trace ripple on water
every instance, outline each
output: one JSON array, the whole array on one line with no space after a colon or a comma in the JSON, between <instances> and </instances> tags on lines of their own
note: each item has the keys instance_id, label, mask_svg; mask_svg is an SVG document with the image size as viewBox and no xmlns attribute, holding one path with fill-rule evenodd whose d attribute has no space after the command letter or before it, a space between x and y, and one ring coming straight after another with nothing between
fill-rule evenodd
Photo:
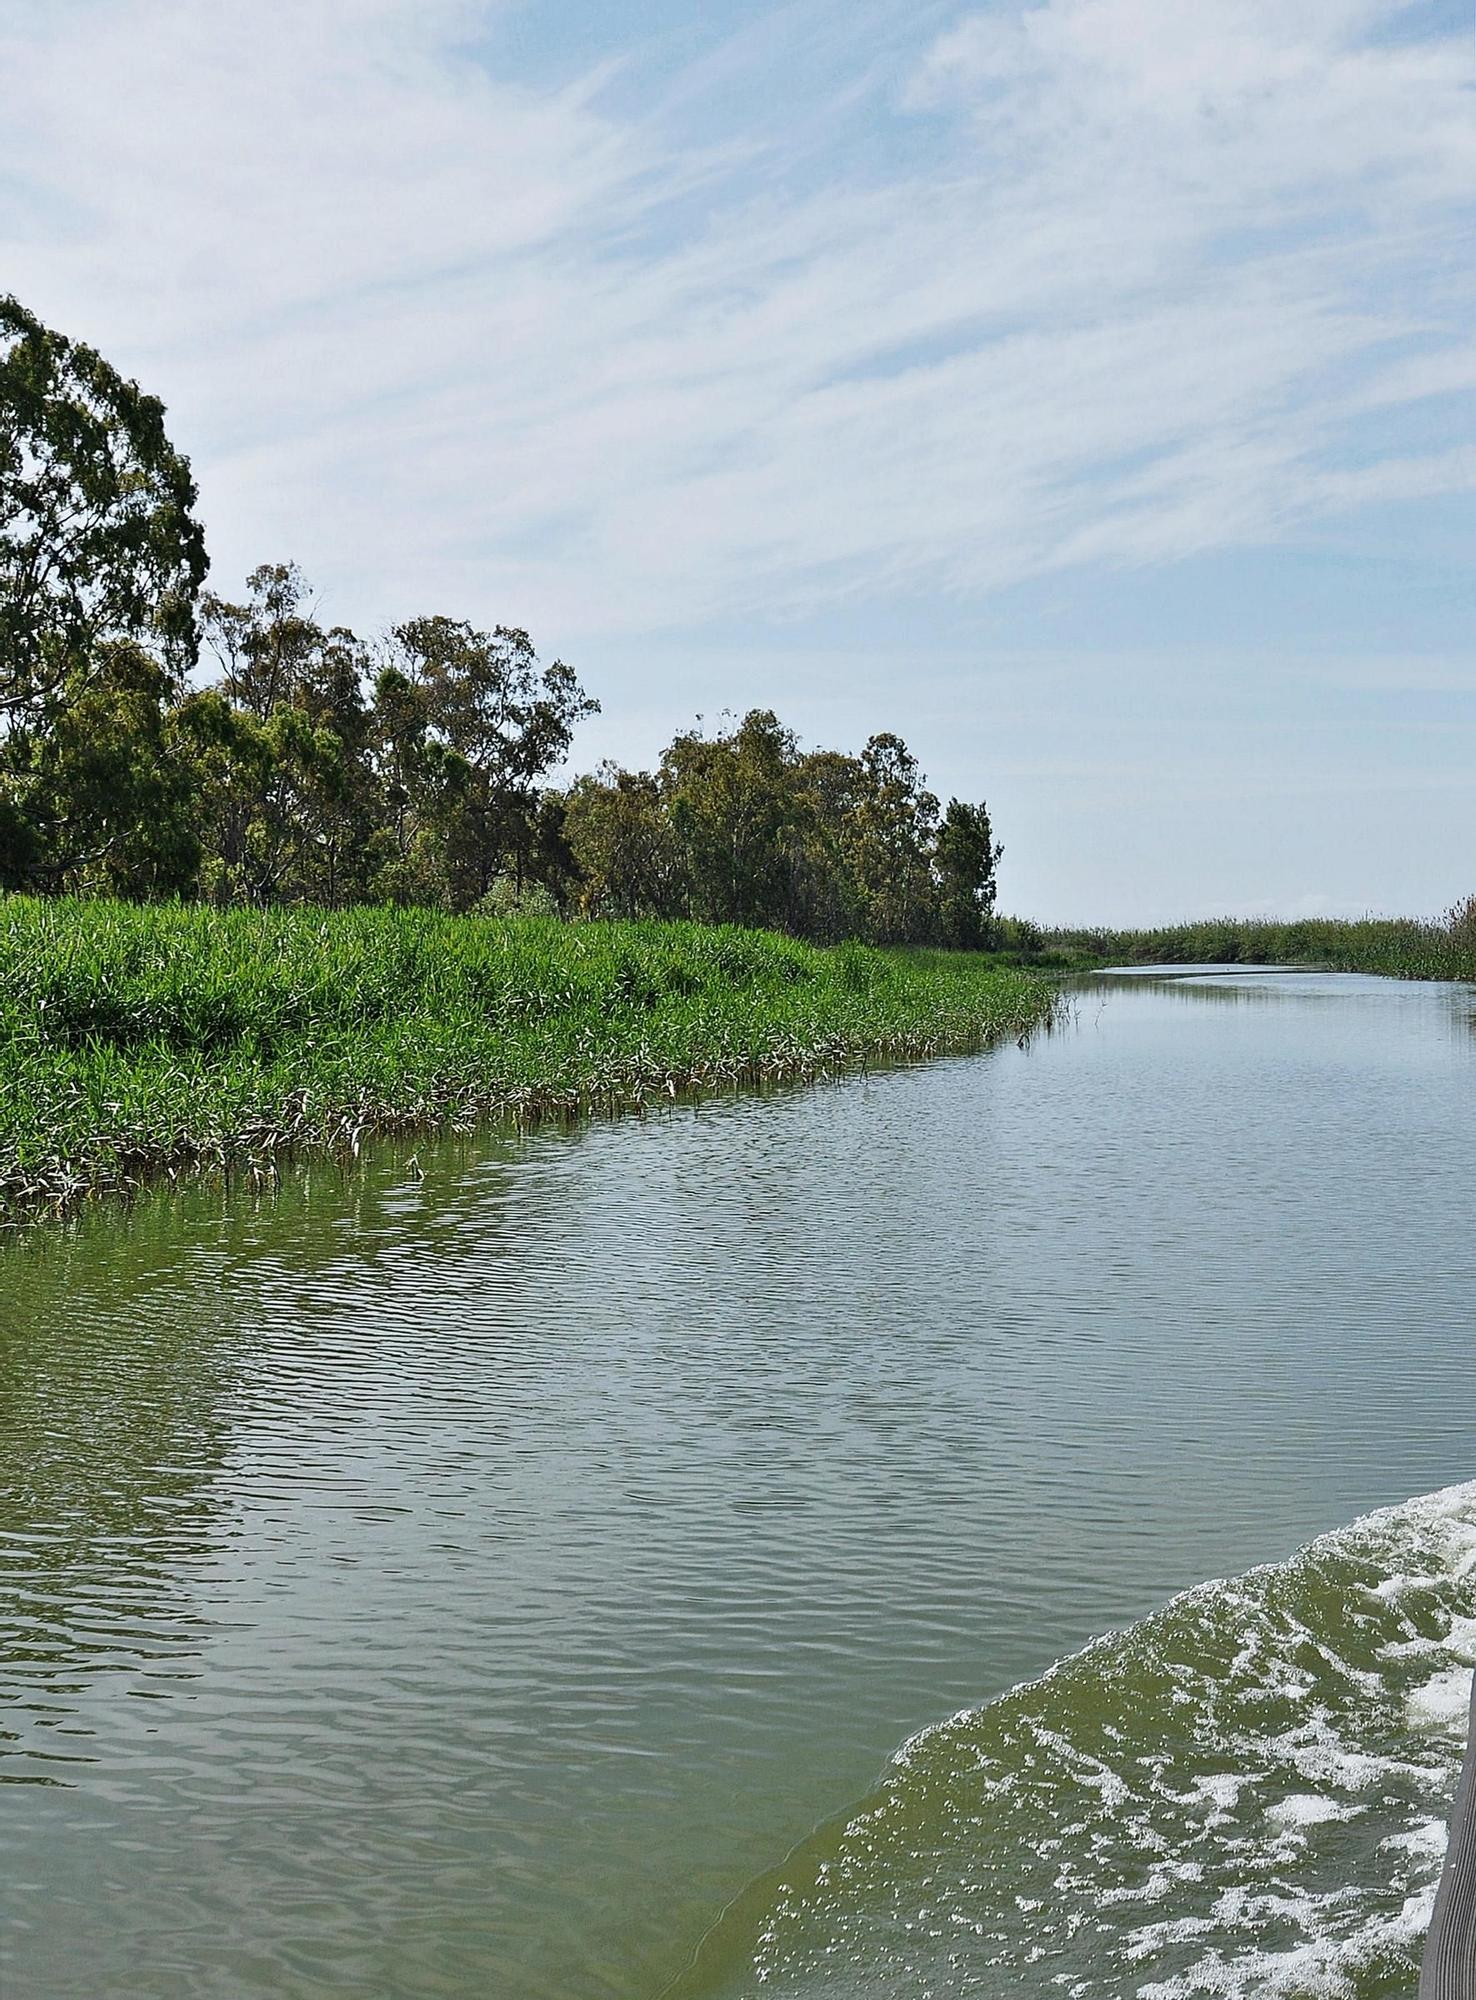
<instances>
[{"instance_id":1,"label":"ripple on water","mask_svg":"<svg viewBox=\"0 0 1476 2000\"><path fill-rule=\"evenodd\" d=\"M1375 1505L1471 1475L1476 1431L1464 1394L1476 1273L1470 1007L1449 993L1264 981L1245 1005L1229 987L1121 992L1036 1047L565 1134L422 1149L426 1181L409 1186L391 1150L346 1176L316 1167L265 1203L193 1193L6 1250L0 1330L1 1989L6 2000L314 2000L360 1994L642 2000L678 1972L719 1910L849 1799L864 1798L894 1746L933 1718L978 1706L1205 1576L1243 1570ZM1112 1950L1170 1920L1221 1926L1156 1944L1134 1977L1183 1980L1208 1954L1244 1948L1237 1894L1309 1895L1334 1936L1333 1876L1427 1883L1470 1625L1425 1629L1415 1559L1408 1593L1369 1601L1381 1645L1437 1648L1369 1661L1335 1619L1326 1643L1389 1691L1337 1693L1309 1651L1313 1695L1351 1746L1426 1773L1351 1790L1265 1746L1297 1726L1261 1727L1259 1794L1129 1649L1079 1715L1066 1671L1033 1738L1023 1696L913 1752L947 1817L939 1866L975 1880L948 1843L979 1802L946 1778L953 1747L1008 1725L1064 1843L1101 1841ZM1063 1890L1027 1854L1019 1896L1083 1909L1095 1855L1083 1847ZM1230 1596L1180 1632L1191 1690L1200 1645L1233 1658ZM1112 1814L1188 1849L1145 1876ZM1183 1741L1187 1805L1162 1800L1136 1756L1167 1758ZM1273 1876L1235 1875L1234 1828L1280 1853ZM970 1899L938 1907L1017 1936ZM798 1976L817 1931L784 1930ZM979 1893L1011 1879L999 1845ZM1476 1618L1457 1585L1444 1610Z\"/></svg>"}]
</instances>

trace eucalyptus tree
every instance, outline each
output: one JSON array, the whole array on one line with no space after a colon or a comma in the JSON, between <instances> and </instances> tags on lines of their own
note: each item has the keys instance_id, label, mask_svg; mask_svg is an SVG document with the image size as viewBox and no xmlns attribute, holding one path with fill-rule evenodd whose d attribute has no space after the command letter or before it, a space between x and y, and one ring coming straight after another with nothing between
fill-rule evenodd
<instances>
[{"instance_id":1,"label":"eucalyptus tree","mask_svg":"<svg viewBox=\"0 0 1476 2000\"><path fill-rule=\"evenodd\" d=\"M597 773L578 777L563 799L564 828L580 905L585 915L629 919L674 918L688 914L688 889L682 849L669 813L661 779L648 772L632 772L607 761Z\"/></svg>"},{"instance_id":2,"label":"eucalyptus tree","mask_svg":"<svg viewBox=\"0 0 1476 2000\"><path fill-rule=\"evenodd\" d=\"M843 830L846 854L862 899L862 934L877 943L913 942L928 939L936 922L936 885L932 869L939 814L939 802L924 784L917 759L898 735L883 731L870 739L860 755L861 778L859 796Z\"/></svg>"},{"instance_id":3,"label":"eucalyptus tree","mask_svg":"<svg viewBox=\"0 0 1476 2000\"><path fill-rule=\"evenodd\" d=\"M447 616L425 616L401 623L389 635L387 661L375 688L380 753L396 788L401 865L416 871L416 860L433 843L444 872L445 895L452 908L467 909L488 895L499 876L509 875L517 892L550 856L550 822L541 802L541 781L565 757L577 723L600 709L565 662L541 663L526 631L501 625L489 633Z\"/></svg>"},{"instance_id":4,"label":"eucalyptus tree","mask_svg":"<svg viewBox=\"0 0 1476 2000\"><path fill-rule=\"evenodd\" d=\"M195 601L208 567L189 463L168 441L163 403L123 377L92 348L49 329L11 295L0 296L0 718L10 730L37 729L102 670L102 647L117 640L144 643L176 681L196 658Z\"/></svg>"},{"instance_id":5,"label":"eucalyptus tree","mask_svg":"<svg viewBox=\"0 0 1476 2000\"><path fill-rule=\"evenodd\" d=\"M0 880L35 891L118 896L137 900L193 893L203 853L196 768L180 736L168 676L155 654L135 641L113 640L98 644L89 671L60 706L49 727L18 732L5 746L14 803L9 825L0 810Z\"/></svg>"},{"instance_id":6,"label":"eucalyptus tree","mask_svg":"<svg viewBox=\"0 0 1476 2000\"><path fill-rule=\"evenodd\" d=\"M994 838L987 806L951 799L936 837L935 852L941 942L959 949L978 949L990 944L997 890L996 869L1004 849Z\"/></svg>"},{"instance_id":7,"label":"eucalyptus tree","mask_svg":"<svg viewBox=\"0 0 1476 2000\"><path fill-rule=\"evenodd\" d=\"M805 808L805 835L793 858L790 927L799 935L824 943L866 935L866 889L856 867L855 842L849 837L867 790L866 772L859 757L839 751L815 750L800 759L793 778Z\"/></svg>"},{"instance_id":8,"label":"eucalyptus tree","mask_svg":"<svg viewBox=\"0 0 1476 2000\"><path fill-rule=\"evenodd\" d=\"M819 942L855 938L881 943L949 942L972 949L987 941L998 847L992 841L987 810L952 801L944 818L904 740L889 732L873 736L859 756L825 749L801 753L795 735L769 710L757 710L711 735L699 726L677 733L655 773L625 771L612 764L574 784L565 800L568 837L588 912L625 915L677 915L781 929Z\"/></svg>"},{"instance_id":9,"label":"eucalyptus tree","mask_svg":"<svg viewBox=\"0 0 1476 2000\"><path fill-rule=\"evenodd\" d=\"M208 780L213 850L205 871L212 893L227 900L346 902L369 894L381 812L372 754L372 726L366 695L369 654L349 628L324 626L315 618L305 580L293 564L274 564L252 571L244 604L206 596L201 621L222 672L214 694L221 708L195 701L189 721Z\"/></svg>"},{"instance_id":10,"label":"eucalyptus tree","mask_svg":"<svg viewBox=\"0 0 1476 2000\"><path fill-rule=\"evenodd\" d=\"M771 710L752 710L732 729L708 737L699 727L677 734L664 754L659 779L672 829L679 844L692 916L702 921L789 928L794 851L804 835L805 802L793 782L798 758L796 739Z\"/></svg>"},{"instance_id":11,"label":"eucalyptus tree","mask_svg":"<svg viewBox=\"0 0 1476 2000\"><path fill-rule=\"evenodd\" d=\"M188 461L168 442L162 403L123 377L93 349L48 328L12 296L0 296L0 886L39 888L111 886L130 893L187 887L193 847L164 717L196 655L195 601L208 566Z\"/></svg>"}]
</instances>

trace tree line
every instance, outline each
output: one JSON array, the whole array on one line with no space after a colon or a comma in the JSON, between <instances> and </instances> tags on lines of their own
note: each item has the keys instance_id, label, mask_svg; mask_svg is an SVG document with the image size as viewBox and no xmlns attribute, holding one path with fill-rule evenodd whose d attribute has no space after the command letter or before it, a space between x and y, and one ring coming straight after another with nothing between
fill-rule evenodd
<instances>
[{"instance_id":1,"label":"tree line","mask_svg":"<svg viewBox=\"0 0 1476 2000\"><path fill-rule=\"evenodd\" d=\"M458 912L520 910L743 923L812 938L981 946L990 941L999 850L984 804L937 800L900 737L878 733L858 755L805 749L769 710L677 733L654 772L614 766L556 785L579 723L599 710L569 665L541 662L526 631L433 615L408 620L372 641L320 620L302 573L291 563L257 568L239 600L213 594L189 463L167 439L163 408L89 348L45 327L14 299L0 297L0 889L132 898L200 898L223 904L419 904Z\"/></svg>"}]
</instances>

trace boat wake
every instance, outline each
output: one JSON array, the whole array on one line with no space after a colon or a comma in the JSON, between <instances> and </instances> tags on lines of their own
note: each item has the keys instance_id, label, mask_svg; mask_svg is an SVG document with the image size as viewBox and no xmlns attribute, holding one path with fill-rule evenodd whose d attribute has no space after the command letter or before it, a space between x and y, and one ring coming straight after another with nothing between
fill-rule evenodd
<instances>
[{"instance_id":1,"label":"boat wake","mask_svg":"<svg viewBox=\"0 0 1476 2000\"><path fill-rule=\"evenodd\" d=\"M958 1995L1062 1994L1073 2000L1187 2000L1196 1995L1375 2000L1411 1995L1445 1842L1445 1816L1460 1762L1476 1647L1476 1482L1385 1509L1318 1539L1288 1561L1193 1588L1132 1628L1105 1637L995 1701L925 1730L905 1745L876 1791L850 1820L799 1850L742 1953L743 1970L718 1990L932 2000Z\"/></svg>"}]
</instances>

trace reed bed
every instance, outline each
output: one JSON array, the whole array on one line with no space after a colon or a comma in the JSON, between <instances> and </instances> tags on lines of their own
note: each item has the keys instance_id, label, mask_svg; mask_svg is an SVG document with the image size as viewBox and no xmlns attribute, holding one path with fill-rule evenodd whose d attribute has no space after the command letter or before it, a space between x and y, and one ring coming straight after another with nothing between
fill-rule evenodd
<instances>
[{"instance_id":1,"label":"reed bed","mask_svg":"<svg viewBox=\"0 0 1476 2000\"><path fill-rule=\"evenodd\" d=\"M356 1152L369 1135L587 1115L745 1085L811 1080L860 1063L916 1059L1027 1034L1050 1019L1056 1000L1046 981L956 953L812 947L769 934L682 924L564 924L556 920L455 918L422 911L236 910L13 898L0 899L0 1223L8 1225L179 1174L269 1175L292 1153Z\"/></svg>"},{"instance_id":2,"label":"reed bed","mask_svg":"<svg viewBox=\"0 0 1476 2000\"><path fill-rule=\"evenodd\" d=\"M1476 897L1450 910L1442 921L1370 917L1354 920L1216 919L1145 930L1058 930L1042 934L1042 963L1057 966L1123 964L1292 964L1424 980L1476 981Z\"/></svg>"}]
</instances>

